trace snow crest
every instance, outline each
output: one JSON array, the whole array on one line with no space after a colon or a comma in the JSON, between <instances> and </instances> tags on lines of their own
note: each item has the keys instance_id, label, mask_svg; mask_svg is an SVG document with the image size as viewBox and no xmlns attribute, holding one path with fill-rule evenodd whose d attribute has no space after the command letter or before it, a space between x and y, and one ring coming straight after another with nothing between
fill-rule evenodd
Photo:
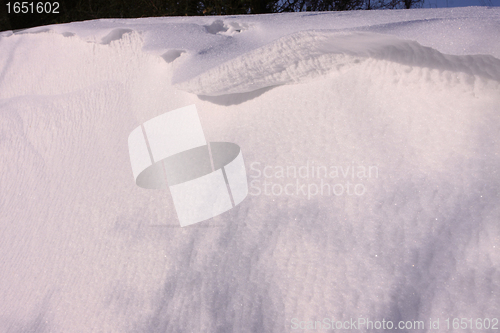
<instances>
[{"instance_id":1,"label":"snow crest","mask_svg":"<svg viewBox=\"0 0 500 333\"><path fill-rule=\"evenodd\" d=\"M423 46L416 41L404 40L392 36L366 32L343 33L317 30L311 30L293 34L279 39L274 42L224 63L201 74L192 79L181 82L174 82L175 88L199 95L212 96L249 92L264 88L280 85L298 83L333 72L344 71L369 58L390 61L410 66L425 67L469 74L500 81L500 60L490 55L446 55L432 48Z\"/></svg>"}]
</instances>

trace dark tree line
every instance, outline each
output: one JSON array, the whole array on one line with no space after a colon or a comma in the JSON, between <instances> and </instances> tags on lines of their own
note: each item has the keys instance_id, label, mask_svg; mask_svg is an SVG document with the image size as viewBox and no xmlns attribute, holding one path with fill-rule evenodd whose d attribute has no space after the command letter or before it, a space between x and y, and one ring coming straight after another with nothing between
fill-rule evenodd
<instances>
[{"instance_id":1,"label":"dark tree line","mask_svg":"<svg viewBox=\"0 0 500 333\"><path fill-rule=\"evenodd\" d=\"M43 25L104 18L130 18L168 16L224 15L254 14L292 12L317 11L334 11L380 9L392 9L421 7L424 0L54 0L33 0L29 2L59 2L59 13L38 13L30 14L14 13L13 6L16 2L20 4L22 0L18 1L4 0L0 13L0 31L21 29ZM10 13L8 13L8 3L10 3Z\"/></svg>"}]
</instances>

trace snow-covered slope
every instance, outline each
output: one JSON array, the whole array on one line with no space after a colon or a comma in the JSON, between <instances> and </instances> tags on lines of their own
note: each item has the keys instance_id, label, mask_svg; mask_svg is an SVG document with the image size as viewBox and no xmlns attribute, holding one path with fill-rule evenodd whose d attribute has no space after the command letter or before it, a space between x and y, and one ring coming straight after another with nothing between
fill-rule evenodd
<instances>
[{"instance_id":1,"label":"snow-covered slope","mask_svg":"<svg viewBox=\"0 0 500 333\"><path fill-rule=\"evenodd\" d=\"M500 10L492 8L462 8L458 9L281 14L277 15L91 21L0 33L0 332L278 332L301 331L299 322L368 319L374 321L423 321L428 332L430 319L440 319L440 331L448 331L445 319L466 318L476 325L476 319L500 318L500 33ZM235 208L211 220L181 229L168 191L142 189L134 184L127 146L128 134L142 122L171 110L195 103L208 141L235 142L242 148L251 194Z\"/></svg>"}]
</instances>

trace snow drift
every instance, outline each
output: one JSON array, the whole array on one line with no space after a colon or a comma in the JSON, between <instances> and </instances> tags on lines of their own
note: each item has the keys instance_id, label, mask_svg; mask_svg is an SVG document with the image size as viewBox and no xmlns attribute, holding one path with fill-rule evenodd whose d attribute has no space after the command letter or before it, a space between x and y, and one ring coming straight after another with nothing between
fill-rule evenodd
<instances>
[{"instance_id":1,"label":"snow drift","mask_svg":"<svg viewBox=\"0 0 500 333\"><path fill-rule=\"evenodd\" d=\"M345 71L366 59L384 60L417 67L425 67L464 73L483 77L494 80L500 81L500 60L490 55L460 56L443 54L438 51L428 47L424 47L417 42L397 39L389 36L370 33L341 33L305 31L284 37L263 47L250 52L207 71L192 79L175 85L176 88L200 95L214 96L235 93L242 93L283 84L297 83L327 74L333 71Z\"/></svg>"},{"instance_id":2,"label":"snow drift","mask_svg":"<svg viewBox=\"0 0 500 333\"><path fill-rule=\"evenodd\" d=\"M294 14L213 18L158 18L131 20L98 20L0 34L0 254L0 332L296 332L295 322L368 318L374 321L423 321L428 332L430 319L440 319L440 330L446 330L446 318L500 318L500 206L500 110L498 9L465 8L461 9ZM136 126L158 115L191 104L196 104L207 141L237 142L245 156L250 194L238 207L199 225L180 229L170 193L136 187L130 165L126 138Z\"/></svg>"}]
</instances>

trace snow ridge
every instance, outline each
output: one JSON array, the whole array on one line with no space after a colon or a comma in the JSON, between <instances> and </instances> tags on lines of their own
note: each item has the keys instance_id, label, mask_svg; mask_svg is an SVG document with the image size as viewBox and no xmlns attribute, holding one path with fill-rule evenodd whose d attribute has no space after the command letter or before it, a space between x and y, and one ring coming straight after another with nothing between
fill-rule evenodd
<instances>
[{"instance_id":1,"label":"snow ridge","mask_svg":"<svg viewBox=\"0 0 500 333\"><path fill-rule=\"evenodd\" d=\"M248 92L279 85L297 83L336 71L343 71L369 58L396 62L409 66L426 67L481 76L493 80L500 81L500 60L490 55L446 55L432 48L423 46L416 41L404 40L391 36L368 32L337 32L317 30L309 30L282 37L274 42L224 63L201 74L192 79L181 82L174 82L175 88L199 95L214 96Z\"/></svg>"}]
</instances>

